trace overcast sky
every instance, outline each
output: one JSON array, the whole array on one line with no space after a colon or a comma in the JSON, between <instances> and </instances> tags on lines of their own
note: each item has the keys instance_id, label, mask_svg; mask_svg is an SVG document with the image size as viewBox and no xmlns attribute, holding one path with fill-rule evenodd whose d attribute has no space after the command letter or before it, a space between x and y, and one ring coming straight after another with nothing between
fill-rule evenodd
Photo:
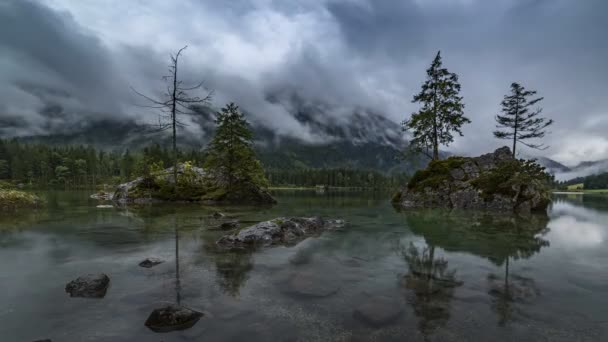
<instances>
[{"instance_id":1,"label":"overcast sky","mask_svg":"<svg viewBox=\"0 0 608 342\"><path fill-rule=\"evenodd\" d=\"M328 114L344 120L357 108L368 108L399 123L417 108L410 100L425 78L425 70L438 50L442 51L445 66L460 76L467 115L473 123L463 129L465 135L445 150L455 153L476 154L507 143L493 138L491 133L499 105L511 82L516 81L544 96L544 114L556 120L546 141L552 148L541 153L569 165L585 160L608 158L608 65L608 0L233 0L229 1L193 0L1 0L0 5L0 132L3 136L52 133L106 117L129 117L145 122L152 114L134 106L138 100L129 89L130 85L151 94L163 89L160 78L165 72L169 54L185 45L189 46L183 57L182 78L193 81L203 79L209 87L216 90L215 106L233 100L250 112L253 120L288 135L312 142L318 138L310 128L294 119L288 106L269 102L268 95L295 94L307 101L325 103L335 109Z\"/></svg>"}]
</instances>

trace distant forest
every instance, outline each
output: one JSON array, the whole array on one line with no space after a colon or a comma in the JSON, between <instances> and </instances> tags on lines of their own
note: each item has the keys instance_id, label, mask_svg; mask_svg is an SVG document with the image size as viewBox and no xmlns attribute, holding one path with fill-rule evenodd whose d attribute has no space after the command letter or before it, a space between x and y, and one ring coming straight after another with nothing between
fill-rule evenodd
<instances>
[{"instance_id":1,"label":"distant forest","mask_svg":"<svg viewBox=\"0 0 608 342\"><path fill-rule=\"evenodd\" d=\"M608 189L608 172L600 174L577 178L563 182L560 182L558 186L561 189L566 189L570 185L583 184L585 189L591 190L596 189Z\"/></svg>"},{"instance_id":2,"label":"distant forest","mask_svg":"<svg viewBox=\"0 0 608 342\"><path fill-rule=\"evenodd\" d=\"M23 143L16 140L0 140L0 180L41 188L49 187L71 189L92 189L104 184L114 185L131 180L142 175L154 164L164 168L172 167L173 162L171 149L155 144L137 151L111 152L97 149L90 146L57 146ZM407 178L405 174L386 175L374 170L340 168L322 169L298 168L282 169L274 167L266 170L266 175L272 186L282 186L310 187L319 185L337 187L394 188L406 183ZM178 161L192 161L192 165L202 167L205 160L205 152L200 150L178 150Z\"/></svg>"}]
</instances>

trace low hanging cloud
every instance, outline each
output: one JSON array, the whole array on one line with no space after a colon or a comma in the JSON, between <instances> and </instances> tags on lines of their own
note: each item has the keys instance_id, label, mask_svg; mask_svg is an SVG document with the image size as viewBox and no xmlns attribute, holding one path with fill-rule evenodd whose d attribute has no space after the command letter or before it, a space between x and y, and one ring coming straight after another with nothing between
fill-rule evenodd
<instances>
[{"instance_id":1,"label":"low hanging cloud","mask_svg":"<svg viewBox=\"0 0 608 342\"><path fill-rule=\"evenodd\" d=\"M584 160L608 158L608 142L604 137L608 127L607 67L608 47L604 36L608 26L602 15L608 11L607 1L531 0L463 1L433 0L320 0L302 1L272 0L242 0L221 2L206 0L173 2L154 0L142 2L103 0L93 2L61 0L3 0L0 7L0 135L46 134L75 129L96 120L110 119L150 122L157 114L134 106L142 101L129 90L130 85L153 96L165 89L160 78L165 72L169 54L187 44L180 75L192 83L203 79L216 93L214 106L233 100L250 113L251 120L282 134L315 143L332 139L314 125L297 119L299 104L324 109L308 115L316 123L330 122L347 125L355 113L374 112L398 124L417 108L410 101L424 79L424 72L437 50L442 50L445 66L460 75L467 114L474 122L464 129L465 136L456 140L449 150L456 153L476 154L509 142L494 140L491 133L499 105L511 82L517 81L545 96L545 113L556 121L546 142L552 148L540 153L571 165Z\"/></svg>"}]
</instances>

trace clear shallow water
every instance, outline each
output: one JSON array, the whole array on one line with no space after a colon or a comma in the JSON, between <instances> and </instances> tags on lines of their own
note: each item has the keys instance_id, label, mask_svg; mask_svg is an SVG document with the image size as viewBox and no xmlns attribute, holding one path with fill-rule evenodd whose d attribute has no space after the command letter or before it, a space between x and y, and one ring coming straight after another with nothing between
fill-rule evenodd
<instances>
[{"instance_id":1,"label":"clear shallow water","mask_svg":"<svg viewBox=\"0 0 608 342\"><path fill-rule=\"evenodd\" d=\"M226 253L217 250L214 243L223 233L209 229L216 223L208 217L215 209L198 206L155 206L135 210L99 209L86 193L50 193L48 211L0 217L0 341L31 341L48 337L55 341L452 341L607 341L608 333L608 197L590 195L556 196L548 220L541 217L522 219L469 212L450 212L434 210L395 212L384 194L316 194L303 192L281 192L276 195L280 204L272 208L225 208L221 210L241 221L243 226L274 217L319 215L346 219L351 225L344 231L328 232L291 247L273 247L250 253ZM164 334L153 333L143 325L150 312L165 303L179 300L181 304L206 312L206 316L189 330ZM104 272L111 277L111 286L104 299L70 298L63 290L66 283L82 274ZM374 305L379 297L387 298L402 312L378 328L353 316L353 312L364 305ZM290 285L293 275L305 275L329 295L320 298L299 296ZM137 263L148 257L159 257L168 261L151 269L140 268ZM179 254L179 288L176 281L176 225Z\"/></svg>"}]
</instances>

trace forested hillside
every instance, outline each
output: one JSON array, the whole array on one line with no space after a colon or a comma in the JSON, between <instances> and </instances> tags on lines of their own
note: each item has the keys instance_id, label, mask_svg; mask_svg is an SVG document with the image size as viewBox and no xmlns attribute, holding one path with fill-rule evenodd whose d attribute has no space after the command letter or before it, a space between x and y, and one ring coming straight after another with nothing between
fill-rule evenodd
<instances>
[{"instance_id":1,"label":"forested hillside","mask_svg":"<svg viewBox=\"0 0 608 342\"><path fill-rule=\"evenodd\" d=\"M16 140L0 140L0 180L39 187L78 188L93 188L102 184L115 184L131 180L143 174L152 167L167 168L172 165L171 151L156 144L136 150L110 151L82 145L68 146L28 143L22 143ZM350 168L345 161L345 167L338 167L339 163L333 162L329 156L323 161L323 155L312 153L316 158L309 164L302 162L298 154L284 154L260 153L268 178L273 186L314 186L319 185L349 187L394 187L405 182L405 173L395 172L388 174L354 164ZM177 158L181 161L191 161L194 166L203 166L206 154L202 149L181 149Z\"/></svg>"}]
</instances>

